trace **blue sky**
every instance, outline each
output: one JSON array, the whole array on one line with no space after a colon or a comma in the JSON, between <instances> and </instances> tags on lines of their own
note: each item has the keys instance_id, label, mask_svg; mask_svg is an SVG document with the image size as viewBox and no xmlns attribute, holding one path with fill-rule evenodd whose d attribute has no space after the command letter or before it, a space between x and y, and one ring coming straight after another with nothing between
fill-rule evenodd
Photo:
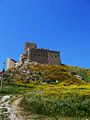
<instances>
[{"instance_id":1,"label":"blue sky","mask_svg":"<svg viewBox=\"0 0 90 120\"><path fill-rule=\"evenodd\" d=\"M34 42L38 44L38 47L44 48L48 48L52 50L59 50L61 53L61 57L62 63L69 65L79 66L84 67L90 67L90 0L0 0L0 53L1 51L0 58L0 69L2 69L2 65L4 61L6 61L7 56L8 57L13 58L17 60L19 60L19 56L23 51L24 43L25 41L29 41Z\"/></svg>"}]
</instances>

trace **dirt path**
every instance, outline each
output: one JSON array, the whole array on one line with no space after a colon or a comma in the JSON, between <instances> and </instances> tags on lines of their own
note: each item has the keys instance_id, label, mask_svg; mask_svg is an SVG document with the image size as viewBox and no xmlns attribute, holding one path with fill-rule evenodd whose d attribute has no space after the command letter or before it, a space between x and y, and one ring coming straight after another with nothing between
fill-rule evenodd
<instances>
[{"instance_id":1,"label":"dirt path","mask_svg":"<svg viewBox=\"0 0 90 120\"><path fill-rule=\"evenodd\" d=\"M19 103L20 105L21 98L20 97L15 100L14 101L11 105L10 103L10 99L11 101L12 96L8 95L1 97L0 104L0 120L26 120L21 116L20 112Z\"/></svg>"},{"instance_id":2,"label":"dirt path","mask_svg":"<svg viewBox=\"0 0 90 120\"><path fill-rule=\"evenodd\" d=\"M18 118L12 119L12 117L14 117L12 113L11 118L11 120L25 120L21 115L21 111L19 105L22 99L21 97L19 98L18 98L15 100L14 101L11 106L12 106L14 115Z\"/></svg>"}]
</instances>

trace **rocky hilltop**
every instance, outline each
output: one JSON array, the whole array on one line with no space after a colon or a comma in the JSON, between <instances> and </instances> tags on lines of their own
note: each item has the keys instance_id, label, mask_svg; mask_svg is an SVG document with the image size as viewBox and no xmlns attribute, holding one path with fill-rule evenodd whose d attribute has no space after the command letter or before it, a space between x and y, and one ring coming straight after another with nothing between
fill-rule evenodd
<instances>
[{"instance_id":1,"label":"rocky hilltop","mask_svg":"<svg viewBox=\"0 0 90 120\"><path fill-rule=\"evenodd\" d=\"M9 81L7 82L12 82L12 83L14 82L18 84L22 83L27 84L25 83L29 84L28 83L37 81L43 84L50 83L59 83L64 81L68 81L67 84L71 82L72 84L76 82L77 83L89 82L90 76L90 70L88 69L87 69L76 67L64 65L57 66L53 65L54 66L50 65L44 65L44 64L42 65L38 63L34 62L29 62L31 63L24 64L15 68L10 69L5 72L4 75L4 80Z\"/></svg>"}]
</instances>

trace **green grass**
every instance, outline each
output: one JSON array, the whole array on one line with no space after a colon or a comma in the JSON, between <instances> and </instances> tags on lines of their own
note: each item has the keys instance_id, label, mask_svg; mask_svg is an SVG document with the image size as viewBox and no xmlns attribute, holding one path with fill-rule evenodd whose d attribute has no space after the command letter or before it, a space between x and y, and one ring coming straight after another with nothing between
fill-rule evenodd
<instances>
[{"instance_id":1,"label":"green grass","mask_svg":"<svg viewBox=\"0 0 90 120\"><path fill-rule=\"evenodd\" d=\"M39 96L35 95L37 96L30 97L30 95L28 98L28 96L23 99L23 101L26 106L26 110L29 110L38 114L40 114L54 117L58 116L62 116L77 117L75 116L79 117L77 116L82 117L90 117L90 98L86 99L86 98L83 97L85 96L79 96L73 97L72 95L72 98L64 99L51 99Z\"/></svg>"},{"instance_id":2,"label":"green grass","mask_svg":"<svg viewBox=\"0 0 90 120\"><path fill-rule=\"evenodd\" d=\"M7 84L8 85L4 85L2 89L1 91L0 89L0 94L4 95L3 94L5 95L14 94L22 94L25 90L25 88L23 87L19 87L15 85Z\"/></svg>"},{"instance_id":3,"label":"green grass","mask_svg":"<svg viewBox=\"0 0 90 120\"><path fill-rule=\"evenodd\" d=\"M55 119L58 118L63 117L75 119L78 118L78 119L89 118L90 120L90 85L85 84L83 85L71 85L67 87L68 86L63 86L62 84L58 84L54 85L50 84L51 85L39 85L30 92L25 95L22 101L22 105L23 105L25 111L30 112L30 111L34 114L42 115L47 116L51 118L54 117Z\"/></svg>"}]
</instances>

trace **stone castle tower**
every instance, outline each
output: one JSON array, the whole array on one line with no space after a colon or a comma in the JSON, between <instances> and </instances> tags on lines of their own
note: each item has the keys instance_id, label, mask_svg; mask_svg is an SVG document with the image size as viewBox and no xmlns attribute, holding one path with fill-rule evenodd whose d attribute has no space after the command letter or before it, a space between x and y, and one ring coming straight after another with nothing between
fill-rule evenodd
<instances>
[{"instance_id":1,"label":"stone castle tower","mask_svg":"<svg viewBox=\"0 0 90 120\"><path fill-rule=\"evenodd\" d=\"M38 48L37 47L37 45L33 43L27 42L25 44L25 48L24 49L26 53L27 58L30 60L31 50L32 49Z\"/></svg>"},{"instance_id":2,"label":"stone castle tower","mask_svg":"<svg viewBox=\"0 0 90 120\"><path fill-rule=\"evenodd\" d=\"M26 42L25 44L24 51L25 49L25 54L21 54L20 59L21 63L23 63L27 60L35 62L42 64L47 64L56 65L60 65L61 64L60 53L59 51L53 51L46 49L41 49L36 47L38 46L34 43Z\"/></svg>"}]
</instances>

